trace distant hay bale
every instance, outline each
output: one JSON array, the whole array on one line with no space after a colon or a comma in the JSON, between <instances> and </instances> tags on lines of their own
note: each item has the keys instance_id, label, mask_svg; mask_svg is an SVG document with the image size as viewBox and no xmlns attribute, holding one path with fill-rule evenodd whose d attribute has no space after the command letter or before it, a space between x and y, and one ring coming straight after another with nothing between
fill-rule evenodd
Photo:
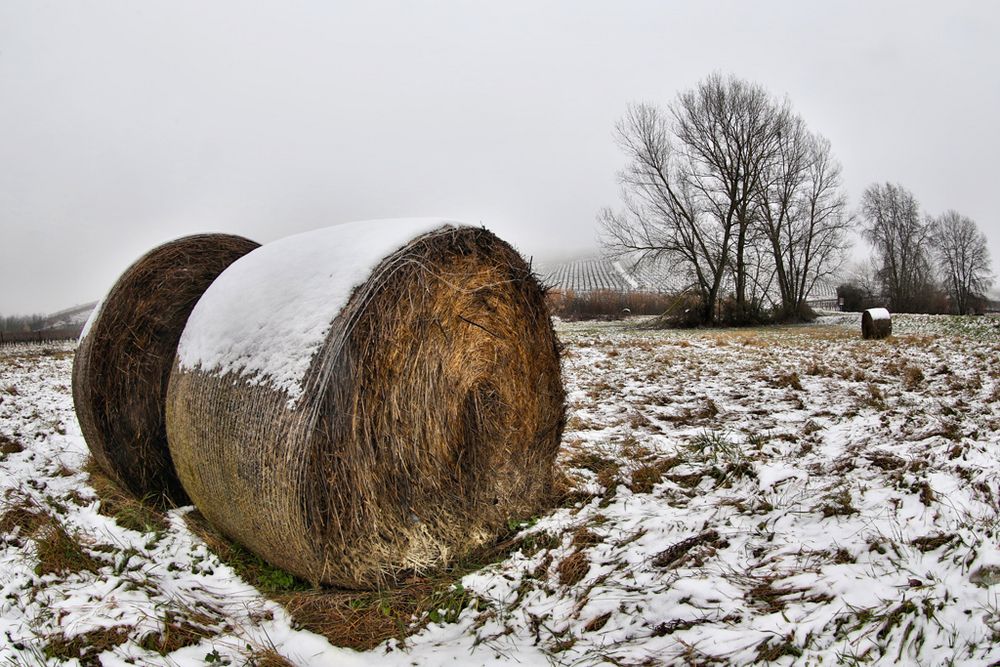
<instances>
[{"instance_id":1,"label":"distant hay bale","mask_svg":"<svg viewBox=\"0 0 1000 667\"><path fill-rule=\"evenodd\" d=\"M72 385L75 410L85 439L96 462L110 476L135 495L161 505L187 503L187 498L173 469L166 441L164 403L171 369L180 335L192 309L211 282L230 264L259 245L242 237L220 234L201 234L178 239L153 249L130 266L115 283L102 303L98 305L83 331L74 359Z\"/></svg>"},{"instance_id":2,"label":"distant hay bale","mask_svg":"<svg viewBox=\"0 0 1000 667\"><path fill-rule=\"evenodd\" d=\"M355 223L295 236L269 244L232 265L206 293L192 315L183 336L169 386L167 409L169 444L180 479L196 506L218 529L272 563L310 581L354 588L371 588L390 583L406 572L423 572L447 564L506 530L509 520L530 517L547 498L565 417L558 346L538 281L518 253L487 230L422 220Z\"/></svg>"},{"instance_id":3,"label":"distant hay bale","mask_svg":"<svg viewBox=\"0 0 1000 667\"><path fill-rule=\"evenodd\" d=\"M878 339L885 338L891 335L892 331L891 317L889 311L884 308L872 308L864 311L862 317L862 334L864 339Z\"/></svg>"}]
</instances>

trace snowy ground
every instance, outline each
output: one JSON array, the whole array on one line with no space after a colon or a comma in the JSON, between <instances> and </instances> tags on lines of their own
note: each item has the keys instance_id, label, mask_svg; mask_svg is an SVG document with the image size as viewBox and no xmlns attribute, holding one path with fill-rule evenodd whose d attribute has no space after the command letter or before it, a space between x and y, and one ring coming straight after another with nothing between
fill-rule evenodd
<instances>
[{"instance_id":1,"label":"snowy ground","mask_svg":"<svg viewBox=\"0 0 1000 667\"><path fill-rule=\"evenodd\" d=\"M276 665L599 664L832 664L883 663L989 665L1000 661L1000 325L995 319L894 316L895 336L885 341L861 341L857 316L833 317L808 327L682 332L636 331L618 323L560 324L571 415L560 460L568 490L560 507L524 526L503 560L463 577L444 607L403 642L393 638L364 654L332 646L325 638L301 629L283 608L244 582L190 531L182 508L161 517L113 508L83 470L87 457L70 398L71 347L0 349L0 664Z\"/></svg>"}]
</instances>

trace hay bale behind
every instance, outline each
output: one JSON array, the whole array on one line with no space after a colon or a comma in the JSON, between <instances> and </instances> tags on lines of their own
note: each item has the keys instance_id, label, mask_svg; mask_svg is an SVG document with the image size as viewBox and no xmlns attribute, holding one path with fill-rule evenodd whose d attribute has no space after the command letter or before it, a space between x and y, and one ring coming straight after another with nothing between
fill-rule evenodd
<instances>
[{"instance_id":1,"label":"hay bale behind","mask_svg":"<svg viewBox=\"0 0 1000 667\"><path fill-rule=\"evenodd\" d=\"M862 334L864 339L879 339L888 337L892 332L891 317L889 311L884 308L872 308L864 311L862 317Z\"/></svg>"},{"instance_id":2,"label":"hay bale behind","mask_svg":"<svg viewBox=\"0 0 1000 667\"><path fill-rule=\"evenodd\" d=\"M531 517L547 495L564 422L564 399L557 344L540 286L529 267L511 247L484 229L445 226L439 221L382 221L334 227L274 242L233 264L205 294L184 332L169 387L167 406L169 444L181 481L200 511L220 530L274 564L311 581L356 588L378 587L409 571L423 572L446 564L490 540L513 518Z\"/></svg>"},{"instance_id":3,"label":"hay bale behind","mask_svg":"<svg viewBox=\"0 0 1000 667\"><path fill-rule=\"evenodd\" d=\"M180 335L194 305L214 279L234 261L259 246L254 242L238 236L219 234L200 234L175 240L155 248L128 267L95 310L82 333L74 360L72 382L74 403L81 430L96 462L106 473L139 498L147 498L157 504L186 504L187 498L174 471L167 447L164 406L168 380Z\"/></svg>"}]
</instances>

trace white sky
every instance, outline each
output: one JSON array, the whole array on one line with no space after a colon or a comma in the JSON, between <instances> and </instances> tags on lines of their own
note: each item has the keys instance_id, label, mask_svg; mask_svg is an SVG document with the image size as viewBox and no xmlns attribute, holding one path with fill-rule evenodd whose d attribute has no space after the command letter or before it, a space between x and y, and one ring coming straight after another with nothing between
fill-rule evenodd
<instances>
[{"instance_id":1,"label":"white sky","mask_svg":"<svg viewBox=\"0 0 1000 667\"><path fill-rule=\"evenodd\" d=\"M441 215L486 225L531 256L545 260L594 248L598 209L619 204L615 174L624 162L613 140L612 127L630 101L665 103L712 71L731 72L789 98L811 127L829 138L843 167L852 205L869 182L891 180L913 191L929 214L953 208L975 219L988 236L996 273L1000 273L1000 218L992 201L1000 179L1000 4L989 2L540 2L194 2L0 0L0 314L47 312L98 298L130 262L159 243L191 232L227 231L265 242L300 231L358 219Z\"/></svg>"}]
</instances>

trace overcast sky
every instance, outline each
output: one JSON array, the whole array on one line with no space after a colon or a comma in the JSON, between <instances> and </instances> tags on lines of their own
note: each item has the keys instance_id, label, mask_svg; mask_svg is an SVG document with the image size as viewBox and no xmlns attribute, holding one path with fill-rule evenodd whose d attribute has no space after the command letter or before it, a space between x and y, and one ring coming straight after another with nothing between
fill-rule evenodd
<instances>
[{"instance_id":1,"label":"overcast sky","mask_svg":"<svg viewBox=\"0 0 1000 667\"><path fill-rule=\"evenodd\" d=\"M1000 217L994 204L1000 180L1000 3L984 2L529 2L183 2L0 0L0 314L48 312L99 298L130 262L160 242L198 231L224 231L266 242L289 234L357 219L408 216L443 216L485 225L534 258L549 259L595 248L597 210L618 204L617 173L624 161L613 140L613 125L631 101L665 104L712 72L734 73L789 98L812 129L830 138L854 206L868 183L890 180L909 188L932 215L953 208L975 219L989 237L995 272L1000 273Z\"/></svg>"}]
</instances>

